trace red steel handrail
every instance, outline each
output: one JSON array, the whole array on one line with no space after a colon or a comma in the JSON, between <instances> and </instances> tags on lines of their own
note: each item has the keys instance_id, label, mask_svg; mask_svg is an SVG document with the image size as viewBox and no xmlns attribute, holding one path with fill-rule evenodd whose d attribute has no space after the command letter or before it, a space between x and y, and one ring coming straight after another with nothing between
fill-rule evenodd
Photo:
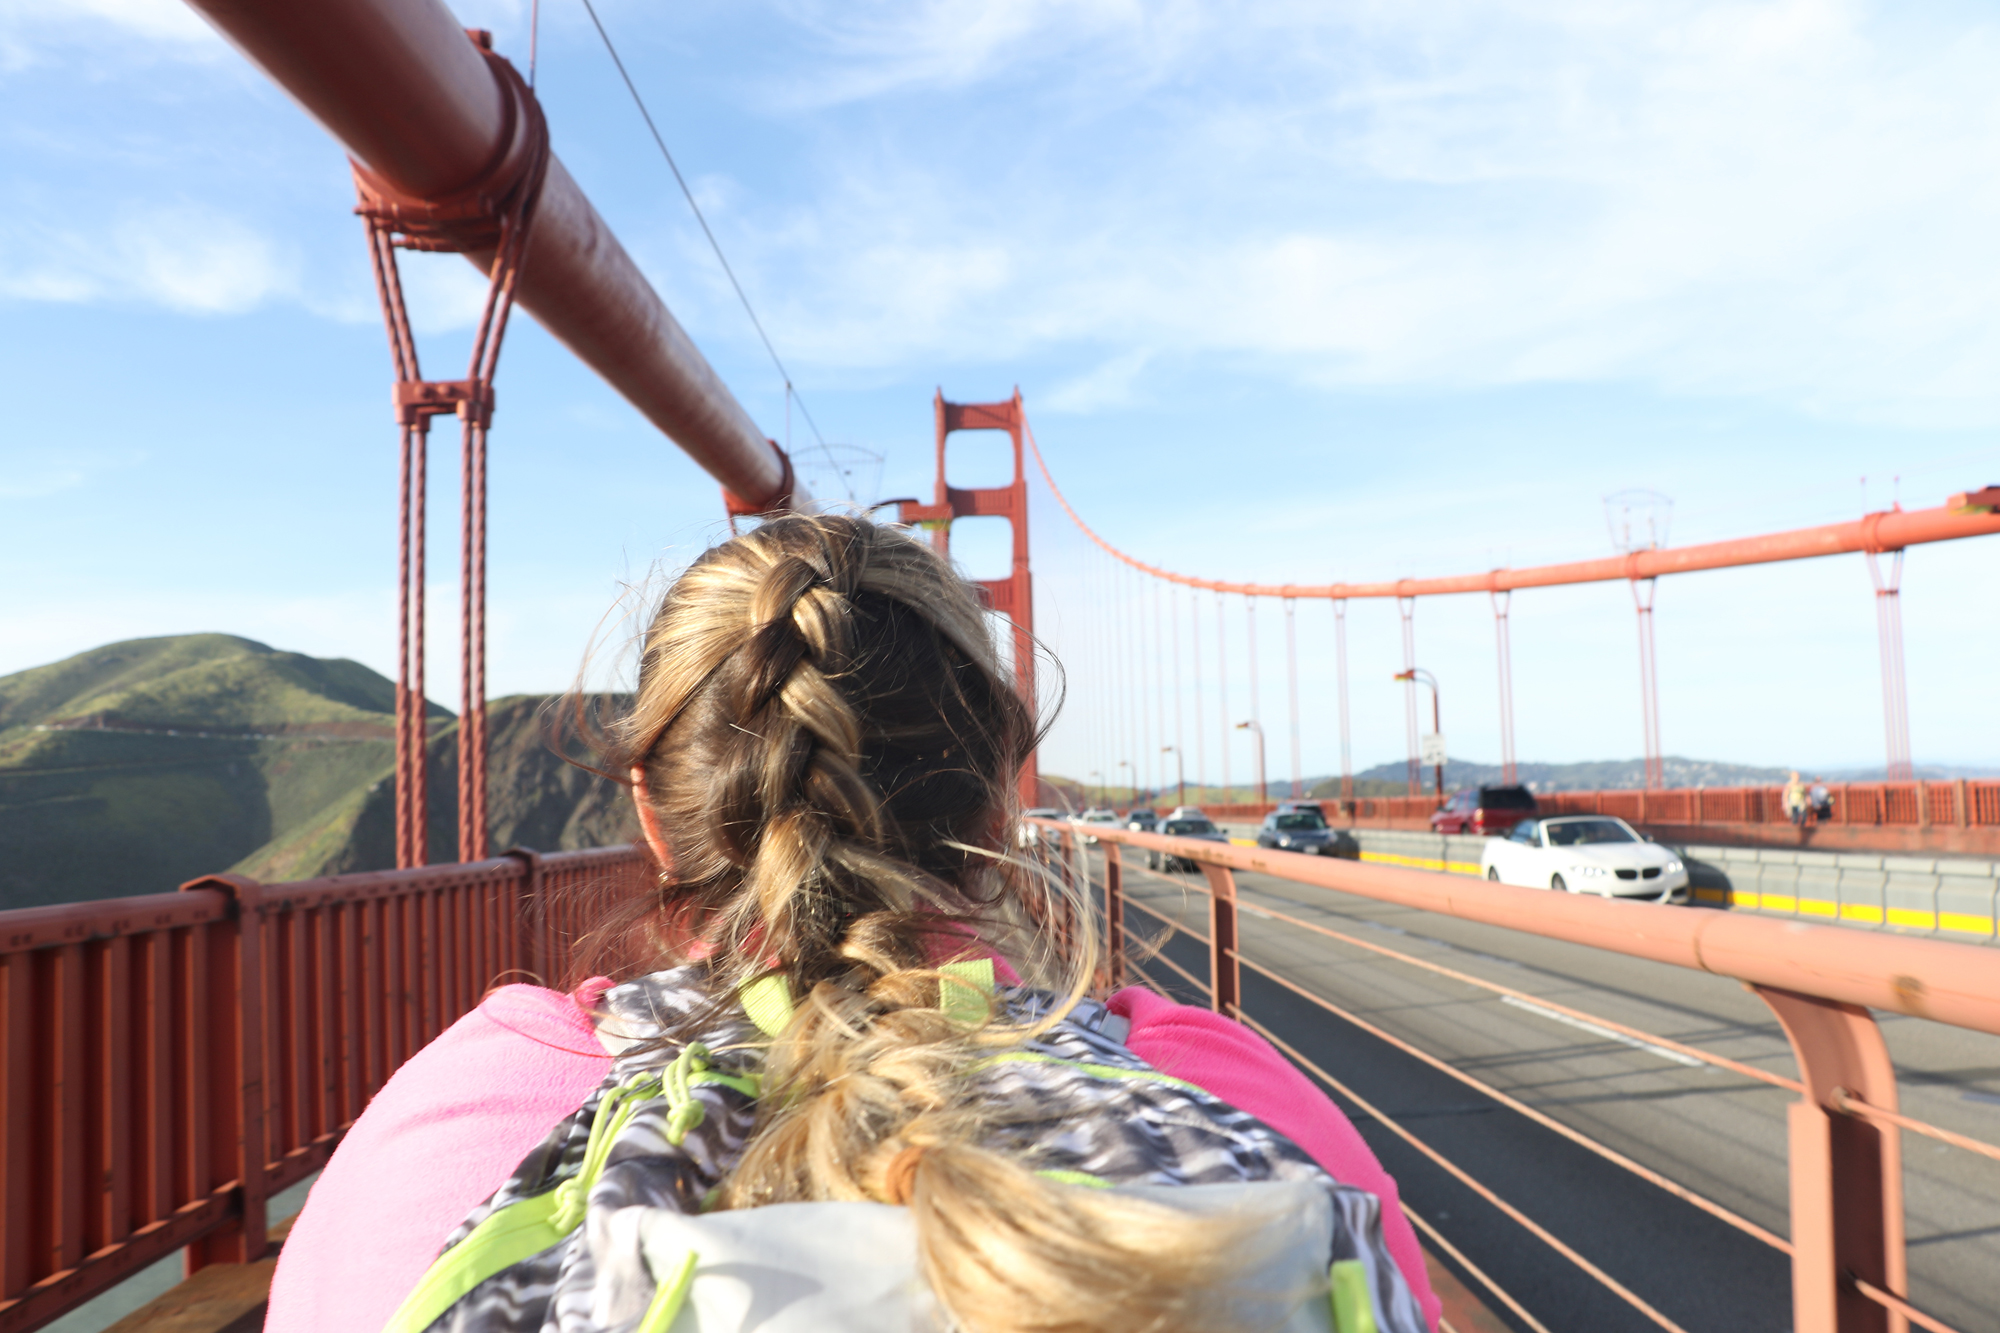
<instances>
[{"instance_id":1,"label":"red steel handrail","mask_svg":"<svg viewBox=\"0 0 2000 1333\"><path fill-rule=\"evenodd\" d=\"M1123 891L1122 845L1165 853L1200 867L1209 901L1210 980L1205 984L1176 967L1219 1010L1255 1024L1241 1005L1243 967L1291 985L1246 957L1238 947L1240 914L1280 916L1238 904L1234 873L1242 870L1740 979L1776 1012L1799 1062L1801 1098L1788 1108L1794 1322L1795 1333L1850 1333L1883 1328L1884 1312L1948 1333L1948 1327L1908 1304L1899 1130L1908 1129L1990 1157L2000 1150L1899 1114L1893 1066L1870 1010L1874 1008L2000 1034L2000 976L1989 950L1967 945L1535 890L1439 874L1092 826L1091 837L1107 846L1102 887L1112 978L1133 961L1125 950L1125 909L1139 904ZM1672 1322L1573 1253L1526 1216L1465 1176L1466 1182L1665 1328ZM1078 834L1065 822L1036 820L1065 847L1064 866L1073 863ZM1411 1142L1462 1178L1464 1171L1412 1137ZM1642 1168L1640 1175L1687 1198L1685 1190ZM1694 1200L1737 1226L1744 1221L1704 1200ZM1326 1000L1290 986L1325 1008L1360 1023ZM1351 1091L1301 1058L1316 1075L1350 1096Z\"/></svg>"},{"instance_id":2,"label":"red steel handrail","mask_svg":"<svg viewBox=\"0 0 2000 1333\"><path fill-rule=\"evenodd\" d=\"M317 1171L372 1095L402 1063L498 984L511 980L569 981L569 953L610 900L647 886L646 861L633 847L541 855L521 850L495 860L268 885L228 874L196 881L179 893L0 912L0 1333L33 1329L185 1246L190 1269L265 1254L267 1197Z\"/></svg>"}]
</instances>

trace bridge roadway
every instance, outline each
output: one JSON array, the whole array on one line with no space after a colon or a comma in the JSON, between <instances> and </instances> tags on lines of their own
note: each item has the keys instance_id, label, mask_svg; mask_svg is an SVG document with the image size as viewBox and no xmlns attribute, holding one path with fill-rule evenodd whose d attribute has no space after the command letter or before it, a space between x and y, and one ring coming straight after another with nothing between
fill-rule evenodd
<instances>
[{"instance_id":1,"label":"bridge roadway","mask_svg":"<svg viewBox=\"0 0 2000 1333\"><path fill-rule=\"evenodd\" d=\"M1794 1094L1706 1065L1688 1068L1663 1048L1636 1049L1615 1034L1589 1032L1469 985L1254 915L1260 906L1790 1077L1797 1068L1770 1010L1734 981L1240 871L1244 956L1780 1235L1788 1233L1785 1106ZM1791 1326L1788 1260L1781 1253L1244 968L1245 1011L1690 1332L1785 1333ZM1400 1184L1407 1202L1555 1333L1655 1330L1656 1325L1355 1107L1345 1107ZM1967 1333L2000 1331L2000 1163L1908 1133L1904 1137L1911 1293L1916 1306ZM1880 1019L1900 1077L1904 1113L1989 1142L2000 1141L2000 1038L1887 1014ZM1126 854L1128 895L1206 935L1208 899L1188 886L1201 877L1137 872ZM1163 955L1206 980L1207 946L1176 933L1163 944ZM1155 960L1149 970L1161 987L1192 1003L1207 1000ZM1128 930L1154 940L1166 929L1142 911L1127 910ZM1459 1276L1514 1328L1525 1328L1462 1271Z\"/></svg>"}]
</instances>

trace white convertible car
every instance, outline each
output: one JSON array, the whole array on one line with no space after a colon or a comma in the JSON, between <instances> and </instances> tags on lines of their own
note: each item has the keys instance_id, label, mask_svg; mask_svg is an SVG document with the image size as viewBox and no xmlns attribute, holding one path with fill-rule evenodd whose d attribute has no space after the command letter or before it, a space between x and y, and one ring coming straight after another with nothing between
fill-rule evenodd
<instances>
[{"instance_id":1,"label":"white convertible car","mask_svg":"<svg viewBox=\"0 0 2000 1333\"><path fill-rule=\"evenodd\" d=\"M1625 897L1643 897L1663 902L1686 900L1690 878L1682 860L1667 849L1644 839L1620 818L1596 815L1522 819L1507 837L1487 839L1481 862L1486 879L1515 885Z\"/></svg>"}]
</instances>

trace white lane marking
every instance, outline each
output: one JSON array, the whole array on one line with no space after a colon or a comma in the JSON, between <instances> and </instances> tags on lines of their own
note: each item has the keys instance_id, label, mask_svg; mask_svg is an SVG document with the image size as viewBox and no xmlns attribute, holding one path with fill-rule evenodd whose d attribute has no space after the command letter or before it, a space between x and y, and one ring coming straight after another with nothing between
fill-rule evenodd
<instances>
[{"instance_id":1,"label":"white lane marking","mask_svg":"<svg viewBox=\"0 0 2000 1333\"><path fill-rule=\"evenodd\" d=\"M1627 1035L1509 995L1501 995L1502 1002L1576 1029L1582 1030L1687 1067L1706 1067L1706 1063L1691 1056L1632 1037Z\"/></svg>"}]
</instances>

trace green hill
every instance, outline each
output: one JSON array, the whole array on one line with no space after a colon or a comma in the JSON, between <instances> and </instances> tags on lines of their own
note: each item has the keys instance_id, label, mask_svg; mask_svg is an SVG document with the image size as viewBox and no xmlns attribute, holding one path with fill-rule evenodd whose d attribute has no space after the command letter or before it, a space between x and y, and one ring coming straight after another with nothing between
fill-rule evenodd
<instances>
[{"instance_id":1,"label":"green hill","mask_svg":"<svg viewBox=\"0 0 2000 1333\"><path fill-rule=\"evenodd\" d=\"M0 679L0 908L166 891L197 875L231 868L269 881L385 867L393 863L393 683L357 662L287 653L234 635L200 634L117 643ZM547 850L628 841L632 836L620 789L565 763L549 750L537 718L542 699L518 697L489 704L491 846L527 845ZM430 705L431 861L456 860L456 723L445 709Z\"/></svg>"}]
</instances>

